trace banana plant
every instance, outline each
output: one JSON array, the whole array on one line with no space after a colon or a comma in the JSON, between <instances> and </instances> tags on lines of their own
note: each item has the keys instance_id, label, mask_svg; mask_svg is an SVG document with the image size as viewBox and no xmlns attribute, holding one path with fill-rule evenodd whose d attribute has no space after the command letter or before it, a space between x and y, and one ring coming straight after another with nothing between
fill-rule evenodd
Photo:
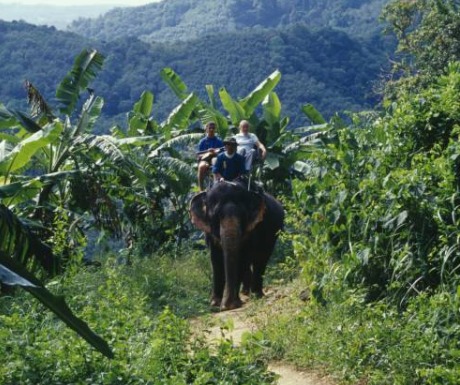
<instances>
[{"instance_id":1,"label":"banana plant","mask_svg":"<svg viewBox=\"0 0 460 385\"><path fill-rule=\"evenodd\" d=\"M206 89L210 102L209 104L198 98L195 109L191 116L191 120L197 121L197 120L201 121L203 125L210 121L216 122L218 134L224 138L227 134L229 126L227 118L219 111L216 101L214 91L214 87L211 85L207 85ZM168 67L166 67L161 70L160 75L164 81L180 100L184 100L188 94L188 87L174 70Z\"/></svg>"},{"instance_id":2,"label":"banana plant","mask_svg":"<svg viewBox=\"0 0 460 385\"><path fill-rule=\"evenodd\" d=\"M62 297L53 295L39 280L24 267L32 254L39 258L44 258L48 264L54 262L48 257L52 254L48 247L42 243L6 206L0 204L0 283L10 286L19 286L31 294L55 314L72 329L101 353L109 358L113 358L114 355L106 341L92 331L86 323L81 319L75 316ZM12 253L17 258L11 258Z\"/></svg>"},{"instance_id":3,"label":"banana plant","mask_svg":"<svg viewBox=\"0 0 460 385\"><path fill-rule=\"evenodd\" d=\"M181 234L186 222L188 195L192 184L196 178L196 171L187 161L190 154L190 144L198 139L202 135L188 132L189 125L192 120L198 99L196 95L192 93L185 95L180 104L172 110L166 119L160 123L155 121L150 117L153 107L154 96L148 91L144 91L139 100L128 115L128 126L125 130L119 127L114 127L110 138L123 153L128 156L134 167L125 167L117 171L130 193L125 195L124 222L127 232L135 233L144 231L152 223L158 223L163 228L155 229L156 233L171 234L171 226L178 229L172 233Z\"/></svg>"},{"instance_id":4,"label":"banana plant","mask_svg":"<svg viewBox=\"0 0 460 385\"><path fill-rule=\"evenodd\" d=\"M209 100L209 104L201 100L197 104L196 117L205 123L211 119L217 123L219 134L224 135L229 126L237 127L240 121L244 119L250 120L253 116L256 109L276 86L279 82L281 78L281 74L277 69L265 79L252 91L244 98L236 100L229 94L225 87L221 87L218 92L221 105L228 114L227 116L223 115L219 110L212 85L207 85L206 88ZM178 97L183 100L186 96L188 88L177 73L170 68L164 68L161 72L161 77L176 95Z\"/></svg>"},{"instance_id":5,"label":"banana plant","mask_svg":"<svg viewBox=\"0 0 460 385\"><path fill-rule=\"evenodd\" d=\"M96 50L84 50L76 59L73 67L58 87L56 95L60 105L59 112L64 115L62 121L51 109L35 87L30 82L26 82L31 111L29 115L0 106L0 279L4 284L21 286L32 294L82 337L107 357L114 357L106 342L89 329L86 324L72 313L62 298L52 295L31 272L40 273L43 267L48 273L56 273L62 261L60 257L53 254L52 248L46 243L47 235L53 232L53 210L59 205L72 214L74 223L89 211L100 225L117 231L117 210L107 190L108 167L111 163L106 164L103 156L110 147L113 153L121 153L114 144L97 138L91 131L101 111L103 101L90 90L87 100L80 106L79 102L81 94L88 91L87 87L103 64L103 57ZM74 112L77 108L81 109L77 117Z\"/></svg>"},{"instance_id":6,"label":"banana plant","mask_svg":"<svg viewBox=\"0 0 460 385\"><path fill-rule=\"evenodd\" d=\"M85 143L101 111L103 100L90 91L85 102L79 107L80 94L87 92L87 87L103 64L103 56L94 50L84 50L76 58L73 68L65 77L57 89L56 95L60 105L59 112L64 115L62 119L58 118L31 82L26 82L31 111L29 115L0 106L0 127L1 131L0 154L0 195L2 202L22 217L35 221L34 230L43 241L53 235L54 207L63 206L74 220L88 212L93 214L96 224L117 232L118 228L115 206L103 188L104 180L102 176L103 163L100 158L89 158ZM78 107L80 111L75 123L71 112ZM85 199L79 199L82 188L85 192ZM84 207L76 207L75 202L84 203ZM59 267L61 260L53 264L54 268ZM95 205L90 203L97 200L99 204Z\"/></svg>"}]
</instances>

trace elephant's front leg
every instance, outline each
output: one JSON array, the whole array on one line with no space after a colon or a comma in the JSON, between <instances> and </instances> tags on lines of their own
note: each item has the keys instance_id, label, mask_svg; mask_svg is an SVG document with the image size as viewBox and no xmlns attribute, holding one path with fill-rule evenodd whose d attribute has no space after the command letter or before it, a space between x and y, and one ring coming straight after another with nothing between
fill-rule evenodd
<instances>
[{"instance_id":1,"label":"elephant's front leg","mask_svg":"<svg viewBox=\"0 0 460 385\"><path fill-rule=\"evenodd\" d=\"M235 216L222 219L221 223L220 236L224 259L225 273L225 283L223 296L221 306L221 310L231 310L242 306L242 302L239 296L240 280L240 254L241 232L239 221Z\"/></svg>"},{"instance_id":2,"label":"elephant's front leg","mask_svg":"<svg viewBox=\"0 0 460 385\"><path fill-rule=\"evenodd\" d=\"M224 265L224 259L221 246L211 239L210 244L210 250L211 256L212 272L213 280L212 287L211 306L220 306L222 301L225 280Z\"/></svg>"}]
</instances>

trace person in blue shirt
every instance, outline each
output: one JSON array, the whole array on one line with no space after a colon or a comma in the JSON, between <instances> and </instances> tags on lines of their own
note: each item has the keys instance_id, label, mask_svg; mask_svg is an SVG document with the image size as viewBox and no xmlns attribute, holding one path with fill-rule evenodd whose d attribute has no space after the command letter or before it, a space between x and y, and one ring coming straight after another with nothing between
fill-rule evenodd
<instances>
[{"instance_id":1,"label":"person in blue shirt","mask_svg":"<svg viewBox=\"0 0 460 385\"><path fill-rule=\"evenodd\" d=\"M226 138L223 143L224 143L225 151L217 156L216 162L213 166L212 170L216 181L220 181L227 180L231 181L245 174L246 171L245 166L245 158L241 155L236 152L237 146L236 138Z\"/></svg>"},{"instance_id":2,"label":"person in blue shirt","mask_svg":"<svg viewBox=\"0 0 460 385\"><path fill-rule=\"evenodd\" d=\"M208 171L213 163L215 163L215 157L218 153L224 146L223 141L215 134L216 126L215 122L208 122L205 127L206 135L205 137L201 139L198 145L198 185L201 192L204 188L204 182L205 176Z\"/></svg>"}]
</instances>

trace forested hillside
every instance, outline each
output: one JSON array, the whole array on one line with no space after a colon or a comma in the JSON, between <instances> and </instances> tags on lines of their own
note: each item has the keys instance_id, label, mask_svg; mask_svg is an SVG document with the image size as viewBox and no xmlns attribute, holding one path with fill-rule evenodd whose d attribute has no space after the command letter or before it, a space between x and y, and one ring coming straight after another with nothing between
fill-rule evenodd
<instances>
[{"instance_id":1,"label":"forested hillside","mask_svg":"<svg viewBox=\"0 0 460 385\"><path fill-rule=\"evenodd\" d=\"M383 6L389 0L225 0L221 1L207 0L168 0L139 7L115 9L96 19L79 19L70 26L71 30L85 36L99 39L112 40L125 36L135 36L147 42L161 41L166 42L195 39L202 36L224 32L228 33L244 29L281 28L299 22L304 23L311 28L321 28L328 27L344 31L355 37L359 36L365 38L372 37L379 33L381 29L377 20Z\"/></svg>"},{"instance_id":2,"label":"forested hillside","mask_svg":"<svg viewBox=\"0 0 460 385\"><path fill-rule=\"evenodd\" d=\"M209 35L190 42L168 44L158 43L150 45L132 37L108 42L89 40L72 33L58 31L54 28L33 26L22 22L0 22L0 45L1 78L0 101L10 106L24 106L25 98L22 82L28 78L52 103L56 83L63 75L65 70L71 63L71 58L84 47L92 46L99 49L107 60L103 71L94 85L96 93L108 100L103 111L108 126L113 118L124 119L125 114L145 89L152 91L157 102L154 112L155 117L163 119L176 104L176 98L161 80L159 73L163 67L171 67L181 76L191 91L205 95L205 84L212 84L217 88L225 85L230 93L236 97L244 95L277 68L284 74L278 90L283 102L283 112L292 116L295 124L302 124L299 106L305 103L314 103L327 116L343 110L356 110L373 106L376 100L373 87L387 61L384 42L377 38L366 44L352 39L344 32L328 29L313 31L301 24L278 30L248 30L230 33Z\"/></svg>"}]
</instances>

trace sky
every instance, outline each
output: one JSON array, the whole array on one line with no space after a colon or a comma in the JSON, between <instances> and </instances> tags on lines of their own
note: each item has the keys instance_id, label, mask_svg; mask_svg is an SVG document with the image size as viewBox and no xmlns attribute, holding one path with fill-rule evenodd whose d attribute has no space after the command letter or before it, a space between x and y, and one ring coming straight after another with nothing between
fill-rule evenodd
<instances>
[{"instance_id":1,"label":"sky","mask_svg":"<svg viewBox=\"0 0 460 385\"><path fill-rule=\"evenodd\" d=\"M161 0L0 0L0 6L8 4L26 4L35 5L39 4L54 5L66 6L85 5L95 5L100 4L104 5L108 4L112 5L137 6L159 1Z\"/></svg>"}]
</instances>

